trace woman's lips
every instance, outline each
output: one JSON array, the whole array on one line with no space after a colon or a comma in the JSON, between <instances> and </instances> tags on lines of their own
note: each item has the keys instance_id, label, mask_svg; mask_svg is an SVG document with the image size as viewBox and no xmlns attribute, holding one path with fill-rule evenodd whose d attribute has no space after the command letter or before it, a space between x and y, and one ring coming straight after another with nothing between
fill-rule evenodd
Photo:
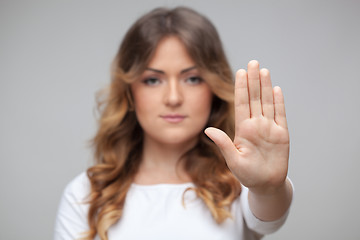
<instances>
[{"instance_id":1,"label":"woman's lips","mask_svg":"<svg viewBox=\"0 0 360 240\"><path fill-rule=\"evenodd\" d=\"M175 114L169 114L165 115L161 115L160 117L166 121L170 123L178 123L183 121L186 117L185 115Z\"/></svg>"}]
</instances>

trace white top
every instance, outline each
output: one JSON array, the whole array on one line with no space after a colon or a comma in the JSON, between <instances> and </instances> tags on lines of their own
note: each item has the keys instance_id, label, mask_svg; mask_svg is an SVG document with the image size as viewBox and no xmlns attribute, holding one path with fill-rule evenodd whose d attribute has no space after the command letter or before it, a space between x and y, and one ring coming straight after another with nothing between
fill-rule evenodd
<instances>
[{"instance_id":1,"label":"white top","mask_svg":"<svg viewBox=\"0 0 360 240\"><path fill-rule=\"evenodd\" d=\"M215 222L209 210L200 198L191 190L187 191L185 195L185 208L182 204L182 197L185 189L194 185L191 183L183 184L167 184L145 185L132 184L128 192L125 203L123 215L119 221L108 230L108 234L109 240L136 239L147 239L166 240L170 239L174 240L179 239L200 239L215 240L219 239L236 240L247 240L260 239L262 235L272 233L281 227L286 219L288 211L283 217L276 221L270 222L265 222L261 221L254 216L249 208L248 197L248 189L243 186L241 195L232 204L231 211L233 215L234 219L228 219L220 225ZM60 204L56 220L54 240L67 240L80 238L82 233L88 230L87 215L89 205L83 203L90 191L90 183L86 173L82 173L69 183L64 191Z\"/></svg>"}]
</instances>

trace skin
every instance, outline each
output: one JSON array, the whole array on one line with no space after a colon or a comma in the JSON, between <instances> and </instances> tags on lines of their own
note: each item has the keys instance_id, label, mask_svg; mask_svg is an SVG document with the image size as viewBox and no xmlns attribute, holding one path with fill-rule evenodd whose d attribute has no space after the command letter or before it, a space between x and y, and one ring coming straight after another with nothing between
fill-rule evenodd
<instances>
[{"instance_id":1,"label":"skin","mask_svg":"<svg viewBox=\"0 0 360 240\"><path fill-rule=\"evenodd\" d=\"M181 165L177 166L178 159L187 151L197 143L199 134L204 128L208 120L211 111L212 93L207 83L201 80L199 73L194 62L187 52L185 47L179 39L175 37L167 37L160 42L146 70L138 81L134 82L131 86L137 118L144 132L144 141L143 158L140 165L140 169L135 179L135 183L145 184L168 183L179 183L191 181Z\"/></svg>"},{"instance_id":2,"label":"skin","mask_svg":"<svg viewBox=\"0 0 360 240\"><path fill-rule=\"evenodd\" d=\"M153 58L140 80L132 84L131 89L134 97L135 109L138 120L144 131L144 143L143 156L139 171L135 178L135 184L181 183L192 181L181 165L177 165L178 159L198 141L198 136L204 127L210 114L212 95L210 88L205 82L198 82L191 77L199 75L195 65L180 40L175 37L167 37L160 42ZM248 63L248 71L241 69L236 73L235 90L235 137L233 141L222 131L215 128L208 128L204 131L219 147L231 171L242 184L249 188L249 205L255 216L264 221L276 220L284 214L290 205L292 197L292 188L287 178L289 151L289 136L286 119L283 94L279 87L272 87L269 71L265 69L259 69L259 63L253 60ZM172 123L161 116L174 113L186 116L180 122Z\"/></svg>"},{"instance_id":3,"label":"skin","mask_svg":"<svg viewBox=\"0 0 360 240\"><path fill-rule=\"evenodd\" d=\"M259 70L259 63L254 60L249 62L248 67L248 71L241 69L236 73L235 90L235 136L233 141L221 130L213 128L207 128L205 132L217 145L220 149L226 160L229 167L232 172L242 184L249 188L249 204L251 209L255 216L262 220L269 221L278 219L285 213L291 203L292 195L292 190L291 185L286 177L288 169L289 149L289 135L285 113L284 99L281 89L277 87L272 88L269 70L265 69Z\"/></svg>"}]
</instances>

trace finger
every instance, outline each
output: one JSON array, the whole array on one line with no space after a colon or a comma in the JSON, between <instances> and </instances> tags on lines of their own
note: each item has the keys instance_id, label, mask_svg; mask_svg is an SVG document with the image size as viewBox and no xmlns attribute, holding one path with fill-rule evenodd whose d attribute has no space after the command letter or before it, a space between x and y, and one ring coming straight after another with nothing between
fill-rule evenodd
<instances>
[{"instance_id":1,"label":"finger","mask_svg":"<svg viewBox=\"0 0 360 240\"><path fill-rule=\"evenodd\" d=\"M238 151L233 143L226 133L216 128L210 127L206 129L205 128L205 133L219 148L224 157L228 164L229 164L229 160L231 163L236 157L238 153Z\"/></svg>"},{"instance_id":2,"label":"finger","mask_svg":"<svg viewBox=\"0 0 360 240\"><path fill-rule=\"evenodd\" d=\"M243 69L239 69L236 74L235 85L235 125L246 119L250 118L249 96L248 93L247 74L245 70Z\"/></svg>"},{"instance_id":3,"label":"finger","mask_svg":"<svg viewBox=\"0 0 360 240\"><path fill-rule=\"evenodd\" d=\"M260 96L260 81L259 76L260 78L259 69L259 63L255 60L253 60L248 63L248 81L249 93L250 107L250 111L251 117L259 117L262 113L261 103Z\"/></svg>"},{"instance_id":4,"label":"finger","mask_svg":"<svg viewBox=\"0 0 360 240\"><path fill-rule=\"evenodd\" d=\"M274 120L274 103L273 92L269 70L268 70L264 68L260 70L260 77L261 85L260 83L261 89L261 95L262 113L264 117Z\"/></svg>"},{"instance_id":5,"label":"finger","mask_svg":"<svg viewBox=\"0 0 360 240\"><path fill-rule=\"evenodd\" d=\"M278 87L274 87L273 91L274 97L275 115L275 122L279 125L284 128L287 128L287 123L285 109L284 99L283 94L281 88L277 86Z\"/></svg>"}]
</instances>

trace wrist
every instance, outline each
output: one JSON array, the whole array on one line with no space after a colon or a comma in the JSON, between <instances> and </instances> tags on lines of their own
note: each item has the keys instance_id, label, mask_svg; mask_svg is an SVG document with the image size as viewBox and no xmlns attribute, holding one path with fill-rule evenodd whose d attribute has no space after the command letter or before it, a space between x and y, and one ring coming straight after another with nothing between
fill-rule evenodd
<instances>
[{"instance_id":1,"label":"wrist","mask_svg":"<svg viewBox=\"0 0 360 240\"><path fill-rule=\"evenodd\" d=\"M291 188L291 184L289 180L287 178L282 182L280 183L275 185L271 185L258 187L249 187L249 193L250 193L255 196L260 197L270 197L278 195L282 195L283 193L288 192L289 188Z\"/></svg>"},{"instance_id":2,"label":"wrist","mask_svg":"<svg viewBox=\"0 0 360 240\"><path fill-rule=\"evenodd\" d=\"M283 183L278 186L274 187L254 188L249 189L248 197L250 209L257 218L264 221L271 221L279 219L288 209L291 203L292 199L293 190L292 189L292 185L289 179L286 179Z\"/></svg>"}]
</instances>

